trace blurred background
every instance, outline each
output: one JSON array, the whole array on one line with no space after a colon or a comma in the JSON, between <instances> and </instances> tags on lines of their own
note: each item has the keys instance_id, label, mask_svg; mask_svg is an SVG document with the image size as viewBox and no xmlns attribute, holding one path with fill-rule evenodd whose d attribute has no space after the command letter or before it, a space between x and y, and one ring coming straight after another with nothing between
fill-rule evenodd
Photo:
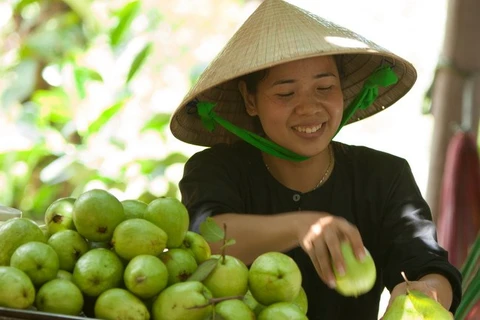
<instances>
[{"instance_id":1,"label":"blurred background","mask_svg":"<svg viewBox=\"0 0 480 320\"><path fill-rule=\"evenodd\" d=\"M130 1L28 0L3 0L0 5L0 204L21 209L26 216L41 219L46 208L53 200L65 196L75 196L88 189L96 187L108 189L122 200L135 198L147 201L162 195L179 196L177 186L186 158L202 148L185 144L173 138L167 128L170 115L197 77L240 25L258 7L259 1L223 0ZM411 61L418 70L418 80L414 88L394 106L368 119L345 127L335 138L341 142L370 146L405 158L409 161L422 193L426 191L432 129L432 116L422 112L425 92L430 85L443 39L447 5L445 0L390 0L387 7L382 0L343 0L331 1L291 0L290 2L354 30ZM429 23L425 23L426 11Z\"/></svg>"}]
</instances>

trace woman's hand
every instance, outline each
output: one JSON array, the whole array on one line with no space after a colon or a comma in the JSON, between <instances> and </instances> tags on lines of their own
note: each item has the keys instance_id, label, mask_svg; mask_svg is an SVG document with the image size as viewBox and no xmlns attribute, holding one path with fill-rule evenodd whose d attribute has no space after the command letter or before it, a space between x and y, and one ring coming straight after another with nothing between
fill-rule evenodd
<instances>
[{"instance_id":1,"label":"woman's hand","mask_svg":"<svg viewBox=\"0 0 480 320\"><path fill-rule=\"evenodd\" d=\"M408 290L415 290L420 291L441 304L447 311L450 307L452 302L452 289L450 284L447 279L443 276L438 274L429 274L416 281L408 281ZM387 310L393 302L395 298L407 292L407 282L402 282L395 286L391 293L388 305ZM453 320L453 314L452 317Z\"/></svg>"},{"instance_id":2,"label":"woman's hand","mask_svg":"<svg viewBox=\"0 0 480 320\"><path fill-rule=\"evenodd\" d=\"M358 228L343 218L324 213L313 213L302 213L298 214L297 225L296 232L301 246L309 256L313 263L319 276L329 287L334 288L336 284L334 273L332 267L332 262L339 274L344 273L345 267L340 247L340 244L344 241L349 241L359 261L365 257L365 252L363 243Z\"/></svg>"}]
</instances>

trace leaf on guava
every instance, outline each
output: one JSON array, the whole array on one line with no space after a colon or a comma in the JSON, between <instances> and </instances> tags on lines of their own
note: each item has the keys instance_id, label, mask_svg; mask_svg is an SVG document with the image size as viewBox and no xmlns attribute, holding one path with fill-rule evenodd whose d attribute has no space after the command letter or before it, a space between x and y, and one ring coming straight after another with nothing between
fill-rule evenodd
<instances>
[{"instance_id":1,"label":"leaf on guava","mask_svg":"<svg viewBox=\"0 0 480 320\"><path fill-rule=\"evenodd\" d=\"M216 242L224 239L225 235L225 233L223 229L219 226L218 225L213 218L209 217L206 220L200 224L200 228L199 229L200 233L204 238L207 242Z\"/></svg>"},{"instance_id":2,"label":"leaf on guava","mask_svg":"<svg viewBox=\"0 0 480 320\"><path fill-rule=\"evenodd\" d=\"M217 266L218 258L210 258L199 265L195 271L187 280L188 281L198 281L202 282L215 268Z\"/></svg>"},{"instance_id":3,"label":"leaf on guava","mask_svg":"<svg viewBox=\"0 0 480 320\"><path fill-rule=\"evenodd\" d=\"M221 248L222 249L235 244L236 243L235 239L228 239L226 242Z\"/></svg>"}]
</instances>

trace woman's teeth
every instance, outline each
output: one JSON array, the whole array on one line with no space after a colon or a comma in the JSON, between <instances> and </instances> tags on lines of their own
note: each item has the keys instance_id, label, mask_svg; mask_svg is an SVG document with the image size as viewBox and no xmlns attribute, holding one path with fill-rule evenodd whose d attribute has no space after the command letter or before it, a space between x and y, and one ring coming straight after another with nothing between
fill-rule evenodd
<instances>
[{"instance_id":1,"label":"woman's teeth","mask_svg":"<svg viewBox=\"0 0 480 320\"><path fill-rule=\"evenodd\" d=\"M322 124L315 126L311 127L301 126L293 127L293 129L299 132L306 133L313 133L317 131L322 128L323 124L322 122Z\"/></svg>"}]
</instances>

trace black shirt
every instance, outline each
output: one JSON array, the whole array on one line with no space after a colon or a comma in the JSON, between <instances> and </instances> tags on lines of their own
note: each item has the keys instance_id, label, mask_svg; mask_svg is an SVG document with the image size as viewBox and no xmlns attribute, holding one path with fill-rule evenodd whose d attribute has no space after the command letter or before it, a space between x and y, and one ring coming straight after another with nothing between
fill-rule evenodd
<instances>
[{"instance_id":1,"label":"black shirt","mask_svg":"<svg viewBox=\"0 0 480 320\"><path fill-rule=\"evenodd\" d=\"M402 282L401 271L405 272L410 281L429 273L441 273L450 280L454 293L451 311L454 312L461 298L461 276L458 270L448 262L447 253L436 243L436 230L431 218L431 213L417 186L407 161L396 156L368 148L333 142L335 158L335 168L326 183L314 191L303 193L288 189L271 176L264 164L259 150L242 141L231 145L217 145L194 154L186 163L183 177L179 185L183 202L189 210L192 230L198 231L198 226L208 216L224 213L272 214L300 210L324 211L344 218L356 225L360 232L364 244L374 259L377 270L377 280L373 290L356 298L344 297L325 285L318 276L307 254L299 247L286 253L297 262L302 273L303 285L308 297L309 308L307 316L310 320L323 319L377 319L380 296L385 286L391 291L398 283Z\"/></svg>"}]
</instances>

